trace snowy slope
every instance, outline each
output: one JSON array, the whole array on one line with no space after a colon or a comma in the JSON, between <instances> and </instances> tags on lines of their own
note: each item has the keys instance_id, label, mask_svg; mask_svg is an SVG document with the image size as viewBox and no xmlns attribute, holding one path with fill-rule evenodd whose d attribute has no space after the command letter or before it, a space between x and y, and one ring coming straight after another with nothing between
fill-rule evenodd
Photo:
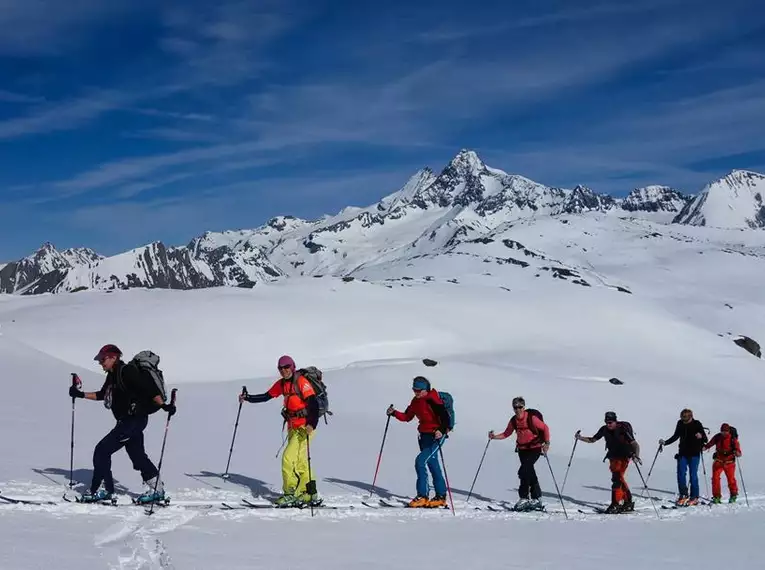
<instances>
[{"instance_id":1,"label":"snowy slope","mask_svg":"<svg viewBox=\"0 0 765 570\"><path fill-rule=\"evenodd\" d=\"M721 330L765 332L765 314L757 283L762 283L761 241L733 242L733 232L675 225L662 241L654 224L593 214L507 224L495 230L492 243L460 243L449 253L387 263L386 272L403 278L379 283L298 277L249 289L224 288L192 291L87 291L67 296L0 296L0 370L8 396L0 401L0 429L14 438L3 438L0 489L9 494L60 497L68 477L71 402L66 395L70 372L79 372L88 390L98 387L103 378L91 358L101 344L114 341L130 354L149 347L159 353L170 386L178 387L179 412L170 425L163 473L173 499L230 501L279 491L279 463L274 457L282 440L278 403L243 406L228 482L222 480L237 412L236 396L244 383L252 394L265 389L275 379L275 358L284 353L325 370L334 415L329 425L321 424L311 453L320 491L329 503L357 505L354 510L308 512L169 508L148 519L139 508L0 505L0 568L169 568L188 569L304 567L340 569L406 567L508 568L513 566L588 569L618 561L623 569L675 568L680 561L697 569L751 568L765 516L765 441L761 418L765 364L736 346ZM749 504L680 511L659 510L659 521L650 500L637 498L638 513L602 521L577 509L608 502L610 480L601 445L578 444L563 494L569 520L557 513L530 516L472 510L488 500L516 500L518 462L511 441L491 443L470 503L464 503L486 443L486 432L506 426L513 395L542 410L553 434L549 461L561 486L577 428L590 435L602 424L603 411L612 409L632 423L641 444L646 476L660 437L670 436L681 408L688 406L713 431L725 420L740 429ZM368 493L385 424L384 410L391 402L402 410L411 397L410 378L421 373L454 395L458 426L443 450L457 511L370 510L358 503ZM415 424L390 423L378 480L379 494L407 498L414 492ZM79 488L89 480L92 448L111 425L110 413L97 402L76 402L75 470ZM650 479L651 497L663 502L676 494L672 448L659 457ZM565 254L571 264L597 243L601 253L576 266L593 286L574 284L573 278L534 277ZM530 262L530 267L497 263L489 276L475 269L487 265L468 250L479 246ZM140 491L139 479L122 451L114 459L115 479L128 492ZM547 463L536 463L549 511L561 510ZM158 458L165 424L158 413L147 431L147 450ZM739 548L699 547L713 540L742 540ZM627 478L639 497L640 479L632 466ZM402 279L411 271L430 271L432 278ZM567 241L579 236L588 239L576 253ZM594 286L599 274L608 273L613 286ZM286 537L297 538L303 548L284 548ZM421 357L438 359L435 369L422 366ZM635 292L627 294L614 287L627 281ZM722 253L725 241L742 253ZM614 375L625 382L617 387L606 381ZM719 309L735 296L734 309ZM645 249L655 239L660 247Z\"/></svg>"},{"instance_id":2,"label":"snowy slope","mask_svg":"<svg viewBox=\"0 0 765 570\"><path fill-rule=\"evenodd\" d=\"M765 228L765 175L743 170L735 170L725 177L706 186L699 195L686 205L674 220L677 223L699 226L705 226L729 228Z\"/></svg>"}]
</instances>

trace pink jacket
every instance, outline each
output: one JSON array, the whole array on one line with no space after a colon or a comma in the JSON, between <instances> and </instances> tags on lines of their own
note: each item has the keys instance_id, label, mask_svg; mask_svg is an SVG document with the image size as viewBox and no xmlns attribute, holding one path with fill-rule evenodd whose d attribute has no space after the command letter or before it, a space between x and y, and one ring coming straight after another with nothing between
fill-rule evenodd
<instances>
[{"instance_id":1,"label":"pink jacket","mask_svg":"<svg viewBox=\"0 0 765 570\"><path fill-rule=\"evenodd\" d=\"M517 425L517 430L516 441L518 449L530 449L541 448L544 442L550 442L550 434L549 427L536 416L531 416L526 411L521 419L516 419ZM513 416L510 420L503 434L505 437L509 436L515 431L513 427ZM530 417L533 425L538 434L528 428L528 421Z\"/></svg>"}]
</instances>

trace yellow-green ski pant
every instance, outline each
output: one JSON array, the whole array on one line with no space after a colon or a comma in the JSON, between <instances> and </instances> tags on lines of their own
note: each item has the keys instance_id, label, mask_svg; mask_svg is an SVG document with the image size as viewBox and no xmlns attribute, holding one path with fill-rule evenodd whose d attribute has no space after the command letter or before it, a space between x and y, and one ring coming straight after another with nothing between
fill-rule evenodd
<instances>
[{"instance_id":1,"label":"yellow-green ski pant","mask_svg":"<svg viewBox=\"0 0 765 570\"><path fill-rule=\"evenodd\" d=\"M298 497L306 492L306 486L309 480L308 454L307 453L308 438L305 427L294 429L288 429L288 442L283 454L282 459L283 492L286 494L293 494ZM311 474L314 480L317 478L315 472L311 468ZM309 438L312 440L315 434L314 430Z\"/></svg>"}]
</instances>

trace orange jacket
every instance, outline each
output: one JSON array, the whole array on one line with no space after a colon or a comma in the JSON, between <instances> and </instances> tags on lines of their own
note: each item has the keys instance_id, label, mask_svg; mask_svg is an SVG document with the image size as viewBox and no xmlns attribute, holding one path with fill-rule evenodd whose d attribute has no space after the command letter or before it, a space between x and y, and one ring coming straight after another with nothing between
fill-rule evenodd
<instances>
[{"instance_id":1,"label":"orange jacket","mask_svg":"<svg viewBox=\"0 0 765 570\"><path fill-rule=\"evenodd\" d=\"M275 398L281 395L284 399L283 405L286 411L285 418L290 429L302 427L307 424L307 417L308 413L306 401L310 396L315 396L315 392L309 381L301 375L297 379L294 383L297 387L293 387L293 380L288 380L278 379L266 393L273 398ZM296 390L300 391L301 397Z\"/></svg>"}]
</instances>

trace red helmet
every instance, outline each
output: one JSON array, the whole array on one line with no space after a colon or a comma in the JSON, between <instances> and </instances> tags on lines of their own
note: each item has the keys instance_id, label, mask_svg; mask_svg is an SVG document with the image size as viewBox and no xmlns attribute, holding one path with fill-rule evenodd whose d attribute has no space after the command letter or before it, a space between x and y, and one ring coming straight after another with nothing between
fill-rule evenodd
<instances>
[{"instance_id":1,"label":"red helmet","mask_svg":"<svg viewBox=\"0 0 765 570\"><path fill-rule=\"evenodd\" d=\"M107 344L102 347L94 358L95 361L100 361L107 357L111 356L122 357L122 352L116 345L112 344Z\"/></svg>"}]
</instances>

